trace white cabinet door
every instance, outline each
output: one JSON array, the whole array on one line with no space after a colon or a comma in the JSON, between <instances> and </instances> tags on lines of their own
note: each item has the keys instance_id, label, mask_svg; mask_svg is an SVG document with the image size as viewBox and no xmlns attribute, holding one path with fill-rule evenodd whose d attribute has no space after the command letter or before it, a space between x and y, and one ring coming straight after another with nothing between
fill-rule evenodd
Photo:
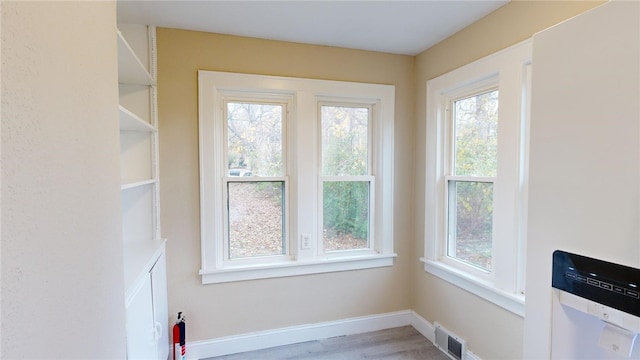
<instances>
[{"instance_id":1,"label":"white cabinet door","mask_svg":"<svg viewBox=\"0 0 640 360\"><path fill-rule=\"evenodd\" d=\"M157 342L157 359L164 360L168 359L170 345L168 335L169 331L168 327L169 321L168 309L167 290L166 256L162 253L157 262L151 271L151 277L153 305L155 325L158 337Z\"/></svg>"},{"instance_id":2,"label":"white cabinet door","mask_svg":"<svg viewBox=\"0 0 640 360\"><path fill-rule=\"evenodd\" d=\"M157 359L157 345L154 324L153 304L152 297L151 277L147 276L131 298L126 310L127 334L127 357L129 360L136 359Z\"/></svg>"}]
</instances>

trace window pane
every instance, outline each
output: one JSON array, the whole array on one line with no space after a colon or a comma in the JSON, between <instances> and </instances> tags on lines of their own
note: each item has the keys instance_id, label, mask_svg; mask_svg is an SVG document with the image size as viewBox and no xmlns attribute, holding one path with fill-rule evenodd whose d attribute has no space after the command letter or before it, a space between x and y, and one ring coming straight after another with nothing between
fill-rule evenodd
<instances>
[{"instance_id":1,"label":"window pane","mask_svg":"<svg viewBox=\"0 0 640 360\"><path fill-rule=\"evenodd\" d=\"M322 184L323 194L323 231L324 249L328 251L341 250L364 249L369 248L369 181L327 181Z\"/></svg>"},{"instance_id":2,"label":"window pane","mask_svg":"<svg viewBox=\"0 0 640 360\"><path fill-rule=\"evenodd\" d=\"M229 255L230 259L238 258L286 254L284 230L284 182L229 182L227 187L228 193L228 223Z\"/></svg>"},{"instance_id":3,"label":"window pane","mask_svg":"<svg viewBox=\"0 0 640 360\"><path fill-rule=\"evenodd\" d=\"M321 106L322 136L322 174L326 176L368 175L368 143L369 109L365 107Z\"/></svg>"},{"instance_id":4,"label":"window pane","mask_svg":"<svg viewBox=\"0 0 640 360\"><path fill-rule=\"evenodd\" d=\"M283 176L283 115L284 109L283 105L251 103L227 102L227 143L229 176Z\"/></svg>"},{"instance_id":5,"label":"window pane","mask_svg":"<svg viewBox=\"0 0 640 360\"><path fill-rule=\"evenodd\" d=\"M336 181L323 183L323 238L325 251L360 249L368 248L369 230L369 189L370 183L366 181Z\"/></svg>"},{"instance_id":6,"label":"window pane","mask_svg":"<svg viewBox=\"0 0 640 360\"><path fill-rule=\"evenodd\" d=\"M493 183L487 182L477 182L449 181L449 208L448 224L449 230L447 255L487 270L492 270L492 222L493 200Z\"/></svg>"},{"instance_id":7,"label":"window pane","mask_svg":"<svg viewBox=\"0 0 640 360\"><path fill-rule=\"evenodd\" d=\"M455 171L453 175L464 176L478 176L495 177L497 172L497 138L498 116L498 90L489 92L458 100L454 102L454 125Z\"/></svg>"}]
</instances>

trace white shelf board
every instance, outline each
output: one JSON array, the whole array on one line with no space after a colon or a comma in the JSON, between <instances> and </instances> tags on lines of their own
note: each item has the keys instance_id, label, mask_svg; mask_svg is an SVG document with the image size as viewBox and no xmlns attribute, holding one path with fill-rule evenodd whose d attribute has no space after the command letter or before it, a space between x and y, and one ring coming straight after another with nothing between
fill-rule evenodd
<instances>
[{"instance_id":1,"label":"white shelf board","mask_svg":"<svg viewBox=\"0 0 640 360\"><path fill-rule=\"evenodd\" d=\"M134 188L147 185L156 183L158 181L154 179L123 179L121 182L121 190L125 190Z\"/></svg>"},{"instance_id":2,"label":"white shelf board","mask_svg":"<svg viewBox=\"0 0 640 360\"><path fill-rule=\"evenodd\" d=\"M142 119L135 114L121 105L119 107L119 111L120 131L134 131L151 132L156 131L155 127Z\"/></svg>"},{"instance_id":3,"label":"white shelf board","mask_svg":"<svg viewBox=\"0 0 640 360\"><path fill-rule=\"evenodd\" d=\"M126 299L128 299L131 293L136 287L139 281L143 280L155 263L165 248L166 239L140 239L137 241L129 242L124 244L124 263L125 289Z\"/></svg>"},{"instance_id":4,"label":"white shelf board","mask_svg":"<svg viewBox=\"0 0 640 360\"><path fill-rule=\"evenodd\" d=\"M145 85L154 85L155 81L129 45L120 31L117 31L118 37L118 73L119 83Z\"/></svg>"}]
</instances>

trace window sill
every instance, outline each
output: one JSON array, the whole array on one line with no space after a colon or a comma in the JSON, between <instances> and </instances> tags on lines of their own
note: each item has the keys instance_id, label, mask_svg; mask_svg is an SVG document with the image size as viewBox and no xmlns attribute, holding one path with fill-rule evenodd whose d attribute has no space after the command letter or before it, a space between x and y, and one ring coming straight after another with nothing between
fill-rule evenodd
<instances>
[{"instance_id":1,"label":"window sill","mask_svg":"<svg viewBox=\"0 0 640 360\"><path fill-rule=\"evenodd\" d=\"M396 254L383 255L356 256L326 259L309 261L292 261L267 264L244 266L231 267L222 269L208 270L204 269L200 270L203 284L208 284L251 280L304 275L333 272L392 266Z\"/></svg>"},{"instance_id":2,"label":"window sill","mask_svg":"<svg viewBox=\"0 0 640 360\"><path fill-rule=\"evenodd\" d=\"M429 273L472 293L509 311L519 316L524 318L525 306L525 297L522 295L518 295L496 288L494 285L487 281L471 275L440 262L422 258L420 259L424 264L424 270Z\"/></svg>"}]
</instances>

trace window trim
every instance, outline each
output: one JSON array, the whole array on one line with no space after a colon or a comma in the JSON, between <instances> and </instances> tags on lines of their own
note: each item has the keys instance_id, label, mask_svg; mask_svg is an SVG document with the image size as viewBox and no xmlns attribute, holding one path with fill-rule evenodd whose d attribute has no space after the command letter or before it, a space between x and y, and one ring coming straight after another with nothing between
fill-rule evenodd
<instances>
[{"instance_id":1,"label":"window trim","mask_svg":"<svg viewBox=\"0 0 640 360\"><path fill-rule=\"evenodd\" d=\"M391 85L372 84L220 72L199 70L198 76L199 104L199 141L201 236L201 275L203 284L237 281L392 266L396 255L393 251L393 138L395 87ZM207 156L224 147L222 135L216 136L216 117L221 118L221 98L230 98L234 94L244 99L258 93L269 99L287 97L291 99L285 132L288 169L284 175L288 177L288 209L289 219L288 256L264 257L255 261L225 261L218 230L212 219L224 221L223 210L219 205L224 191L213 186L215 178L223 179L225 166L222 156ZM375 251L338 251L323 254L319 252L318 216L309 216L309 207L316 213L321 210L317 196L320 170L317 125L319 104L328 102L367 105L374 109L372 116L372 158L370 174L376 178L371 193L375 196L374 219L375 237L372 241ZM310 235L310 247L302 248L302 238ZM303 181L301 175L309 172L314 175ZM303 159L301 153L307 154Z\"/></svg>"},{"instance_id":2,"label":"window trim","mask_svg":"<svg viewBox=\"0 0 640 360\"><path fill-rule=\"evenodd\" d=\"M528 161L528 137L531 54L531 41L527 40L428 81L427 87L425 202L425 256L420 259L424 264L425 271L481 297L520 316L524 316L524 254L526 247L526 207L527 195L526 180ZM488 276L470 270L473 266L457 264L446 256L446 194L447 156L450 151L448 122L446 111L449 102L468 94L478 93L493 86L500 90L500 119L509 116L518 120L506 123L503 119L498 126L499 145L506 134L514 139L510 146L515 148L517 154L505 154L504 150L498 152L498 164L508 164L509 171L501 170L494 183L508 184L506 203L515 204L513 212L503 211L505 218L512 218L512 222L503 226L497 243L494 233L493 270ZM517 241L508 241L504 239L517 239Z\"/></svg>"},{"instance_id":3,"label":"window trim","mask_svg":"<svg viewBox=\"0 0 640 360\"><path fill-rule=\"evenodd\" d=\"M323 233L324 228L323 224L324 218L323 203L325 182L338 182L342 181L351 182L369 182L369 236L367 248L345 250L339 251L325 251L324 239L320 239L317 243L318 254L329 258L333 256L348 253L355 255L374 255L376 251L376 247L374 242L375 236L375 215L376 211L375 192L375 176L372 175L375 168L373 152L373 138L375 125L374 116L375 112L373 107L378 103L368 102L351 102L322 98L317 102L318 112L317 130L319 155L318 160L318 225L317 234ZM367 170L366 174L360 175L323 175L323 169L324 165L323 160L323 155L322 136L323 138L322 109L323 106L362 108L367 108L368 112L367 137Z\"/></svg>"},{"instance_id":4,"label":"window trim","mask_svg":"<svg viewBox=\"0 0 640 360\"><path fill-rule=\"evenodd\" d=\"M270 94L240 93L225 91L219 99L221 107L216 111L214 119L216 126L222 126L223 130L219 135L215 133L214 137L222 136L217 143L222 145L222 149L213 149L217 151L222 151L223 159L227 159L229 155L229 148L225 145L229 136L228 111L228 103L241 103L266 104L281 106L283 111L281 123L283 168L281 174L276 176L246 177L230 177L226 168L222 178L217 187L222 187L222 204L228 204L228 189L229 183L238 182L283 182L283 219L284 254L275 254L257 257L228 259L226 254L230 254L229 223L229 212L222 207L223 219L214 219L215 228L220 229L216 236L221 236L223 241L216 244L219 257L223 267L231 267L239 265L267 263L286 259L290 255L289 242L290 233L289 198L289 192L290 184L288 175L289 171L289 158L288 147L289 140L287 130L289 122L290 109L293 105L293 97L285 94Z\"/></svg>"}]
</instances>

